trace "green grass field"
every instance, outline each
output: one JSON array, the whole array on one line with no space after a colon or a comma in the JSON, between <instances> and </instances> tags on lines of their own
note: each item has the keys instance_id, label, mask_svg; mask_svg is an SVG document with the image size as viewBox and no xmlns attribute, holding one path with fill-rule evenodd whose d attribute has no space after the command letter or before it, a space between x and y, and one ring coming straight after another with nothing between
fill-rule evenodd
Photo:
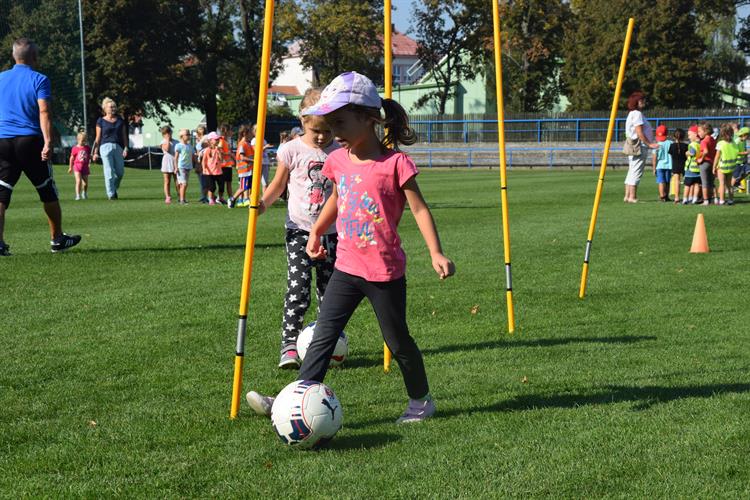
<instances>
[{"instance_id":1,"label":"green grass field","mask_svg":"<svg viewBox=\"0 0 750 500\"><path fill-rule=\"evenodd\" d=\"M435 276L413 219L407 212L400 226L408 261L410 329L422 348L439 415L422 425L395 426L407 400L398 367L387 375L382 373L382 341L370 305L362 305L349 324L350 356L343 369L331 370L327 379L344 405L345 425L326 451L304 452L284 448L267 420L252 415L244 402L238 419L228 419L247 210L216 207L163 205L159 172L127 170L118 202L105 200L100 169L92 177L91 200L74 203L72 178L58 168L66 231L84 234L82 245L66 254L50 254L45 219L30 183L22 178L7 216L6 239L15 255L0 260L2 290L0 370L0 497L422 498L534 497L747 498L750 494L750 347L747 309L748 197L733 207L704 207L711 254L688 254L698 208L648 202L627 206L622 203L622 170L608 173L593 250L588 298L577 299L584 247L597 176L593 171L513 171L508 175L517 331L507 335L497 170L425 170L419 178L448 254L456 262L457 276L441 283ZM259 220L243 389L274 393L293 379L293 372L277 370L281 310L286 274L283 241L284 205L278 204ZM653 178L647 174L640 191L641 200L657 199Z\"/></svg>"}]
</instances>

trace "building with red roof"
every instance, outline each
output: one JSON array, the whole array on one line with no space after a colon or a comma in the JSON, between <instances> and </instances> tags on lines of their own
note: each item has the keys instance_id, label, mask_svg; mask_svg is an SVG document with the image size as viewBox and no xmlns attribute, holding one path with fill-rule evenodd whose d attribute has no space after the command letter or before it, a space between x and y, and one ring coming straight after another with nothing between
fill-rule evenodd
<instances>
[{"instance_id":1,"label":"building with red roof","mask_svg":"<svg viewBox=\"0 0 750 500\"><path fill-rule=\"evenodd\" d=\"M283 66L278 75L271 84L271 92L276 95L283 96L289 96L302 95L309 88L313 86L314 77L312 68L306 68L302 66L300 44L296 42L288 47L288 54L282 61ZM391 39L392 53L393 85L407 85L415 83L422 74L422 70L415 71L412 67L418 68L417 42L407 35L393 30Z\"/></svg>"}]
</instances>

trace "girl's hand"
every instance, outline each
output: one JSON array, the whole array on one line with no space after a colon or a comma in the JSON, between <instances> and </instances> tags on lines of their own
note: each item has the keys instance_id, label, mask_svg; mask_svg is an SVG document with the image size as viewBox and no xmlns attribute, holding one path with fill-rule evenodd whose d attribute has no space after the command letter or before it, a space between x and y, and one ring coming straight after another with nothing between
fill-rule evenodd
<instances>
[{"instance_id":1,"label":"girl's hand","mask_svg":"<svg viewBox=\"0 0 750 500\"><path fill-rule=\"evenodd\" d=\"M432 264L433 268L439 276L440 279L442 280L455 274L455 265L451 260L441 253L433 256L432 259Z\"/></svg>"},{"instance_id":2,"label":"girl's hand","mask_svg":"<svg viewBox=\"0 0 750 500\"><path fill-rule=\"evenodd\" d=\"M264 201L261 199L259 203L258 210L258 215L262 215L266 210L266 206Z\"/></svg>"},{"instance_id":3,"label":"girl's hand","mask_svg":"<svg viewBox=\"0 0 750 500\"><path fill-rule=\"evenodd\" d=\"M72 168L69 168L67 172L69 174L73 173L72 172Z\"/></svg>"},{"instance_id":4,"label":"girl's hand","mask_svg":"<svg viewBox=\"0 0 750 500\"><path fill-rule=\"evenodd\" d=\"M96 162L99 158L99 156L97 152L94 152L92 156L92 161Z\"/></svg>"},{"instance_id":5,"label":"girl's hand","mask_svg":"<svg viewBox=\"0 0 750 500\"><path fill-rule=\"evenodd\" d=\"M324 260L327 256L327 252L320 242L320 238L311 234L306 247L306 251L309 257L314 260Z\"/></svg>"},{"instance_id":6,"label":"girl's hand","mask_svg":"<svg viewBox=\"0 0 750 500\"><path fill-rule=\"evenodd\" d=\"M122 154L123 158L127 158L128 150L128 148L124 148Z\"/></svg>"}]
</instances>

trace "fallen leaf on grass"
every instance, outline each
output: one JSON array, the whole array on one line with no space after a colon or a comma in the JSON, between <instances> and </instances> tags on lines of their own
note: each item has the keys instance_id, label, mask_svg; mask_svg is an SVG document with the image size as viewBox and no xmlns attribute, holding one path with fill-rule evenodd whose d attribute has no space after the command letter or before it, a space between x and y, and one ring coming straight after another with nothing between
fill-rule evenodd
<instances>
[{"instance_id":1,"label":"fallen leaf on grass","mask_svg":"<svg viewBox=\"0 0 750 500\"><path fill-rule=\"evenodd\" d=\"M479 309L479 305L474 305L471 309L470 311L472 315L476 315L478 313Z\"/></svg>"},{"instance_id":2,"label":"fallen leaf on grass","mask_svg":"<svg viewBox=\"0 0 750 500\"><path fill-rule=\"evenodd\" d=\"M264 463L264 467L269 470L270 470L273 466L272 462L268 461Z\"/></svg>"},{"instance_id":3,"label":"fallen leaf on grass","mask_svg":"<svg viewBox=\"0 0 750 500\"><path fill-rule=\"evenodd\" d=\"M91 428L95 428L97 426L97 422L95 420L92 420L88 421L88 426Z\"/></svg>"},{"instance_id":4,"label":"fallen leaf on grass","mask_svg":"<svg viewBox=\"0 0 750 500\"><path fill-rule=\"evenodd\" d=\"M528 379L527 376L523 376L522 380L521 378L521 383L525 384L528 383Z\"/></svg>"}]
</instances>

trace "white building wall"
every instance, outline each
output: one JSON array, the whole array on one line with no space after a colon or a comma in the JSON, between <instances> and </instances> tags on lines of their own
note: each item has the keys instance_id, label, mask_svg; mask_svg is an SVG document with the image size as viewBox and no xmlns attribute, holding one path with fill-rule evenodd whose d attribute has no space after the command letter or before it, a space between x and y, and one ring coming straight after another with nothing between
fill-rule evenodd
<instances>
[{"instance_id":1,"label":"white building wall","mask_svg":"<svg viewBox=\"0 0 750 500\"><path fill-rule=\"evenodd\" d=\"M288 57L283 60L283 68L271 85L285 85L296 86L301 95L312 86L313 74L312 70L303 68L301 62L301 57Z\"/></svg>"}]
</instances>

